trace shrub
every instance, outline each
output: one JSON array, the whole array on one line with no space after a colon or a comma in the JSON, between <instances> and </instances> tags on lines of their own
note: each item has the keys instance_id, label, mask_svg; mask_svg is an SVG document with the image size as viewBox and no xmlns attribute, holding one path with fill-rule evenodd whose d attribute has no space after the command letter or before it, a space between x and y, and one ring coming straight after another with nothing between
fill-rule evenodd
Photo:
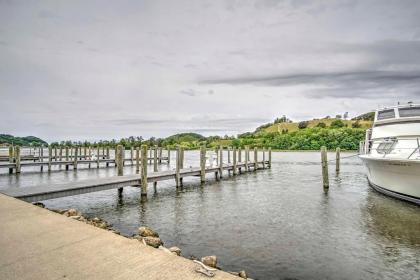
<instances>
[{"instance_id":1,"label":"shrub","mask_svg":"<svg viewBox=\"0 0 420 280\"><path fill-rule=\"evenodd\" d=\"M342 120L338 119L336 120L335 120L331 123L330 127L333 128L341 128L345 126L345 124Z\"/></svg>"},{"instance_id":2,"label":"shrub","mask_svg":"<svg viewBox=\"0 0 420 280\"><path fill-rule=\"evenodd\" d=\"M321 128L326 128L326 124L324 122L320 122L315 126Z\"/></svg>"},{"instance_id":3,"label":"shrub","mask_svg":"<svg viewBox=\"0 0 420 280\"><path fill-rule=\"evenodd\" d=\"M301 121L300 123L299 121L298 127L299 129L303 129L307 128L308 124L308 121Z\"/></svg>"}]
</instances>

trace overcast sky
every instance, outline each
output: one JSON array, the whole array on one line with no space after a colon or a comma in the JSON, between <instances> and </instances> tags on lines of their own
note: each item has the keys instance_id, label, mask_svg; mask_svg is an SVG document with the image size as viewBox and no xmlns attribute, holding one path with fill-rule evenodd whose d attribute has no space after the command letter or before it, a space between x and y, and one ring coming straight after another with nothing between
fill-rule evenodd
<instances>
[{"instance_id":1,"label":"overcast sky","mask_svg":"<svg viewBox=\"0 0 420 280\"><path fill-rule=\"evenodd\" d=\"M33 134L49 141L66 139L81 140L111 139L129 136L160 137L179 132L196 132L206 135L230 135L253 130L260 125L284 114L296 121L348 112L353 116L376 108L380 105L393 105L399 102L420 101L420 1L214 1L86 1L14 1L0 0L0 132L23 136Z\"/></svg>"}]
</instances>

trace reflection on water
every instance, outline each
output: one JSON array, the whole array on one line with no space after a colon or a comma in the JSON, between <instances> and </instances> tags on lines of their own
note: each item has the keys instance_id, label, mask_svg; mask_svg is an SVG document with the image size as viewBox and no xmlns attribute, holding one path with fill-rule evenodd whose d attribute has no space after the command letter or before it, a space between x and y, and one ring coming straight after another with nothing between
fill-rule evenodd
<instances>
[{"instance_id":1,"label":"reflection on water","mask_svg":"<svg viewBox=\"0 0 420 280\"><path fill-rule=\"evenodd\" d=\"M115 228L127 235L134 234L140 225L148 225L157 230L167 246L180 246L184 256L200 256L213 254L218 255L222 269L235 271L245 269L252 278L265 279L418 279L420 274L420 207L396 200L377 193L368 186L361 163L357 158L343 159L341 173L336 175L332 165L330 169L330 191L326 195L322 189L319 153L273 153L273 169L227 178L217 183L209 173L207 183L200 187L199 178L187 178L183 190L176 190L173 181L158 182L157 193L150 184L147 202L141 202L139 189L126 187L121 198L114 190L46 201L47 207L56 208L75 207L90 216L97 216L111 222ZM24 187L43 182L52 182L113 175L116 169L110 168L39 174L22 174L18 180L13 176L0 176L0 186ZM197 166L198 152L186 152L186 166ZM134 168L126 167L125 172L133 172ZM174 168L165 164L159 168Z\"/></svg>"}]
</instances>

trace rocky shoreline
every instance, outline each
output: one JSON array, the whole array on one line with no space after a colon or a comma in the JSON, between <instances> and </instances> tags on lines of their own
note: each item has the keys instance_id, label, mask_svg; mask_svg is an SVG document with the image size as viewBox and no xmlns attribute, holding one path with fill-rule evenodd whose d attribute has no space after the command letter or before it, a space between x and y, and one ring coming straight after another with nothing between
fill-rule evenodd
<instances>
[{"instance_id":1,"label":"rocky shoreline","mask_svg":"<svg viewBox=\"0 0 420 280\"><path fill-rule=\"evenodd\" d=\"M168 248L164 247L163 242L156 231L146 226L142 226L138 228L138 233L131 236L123 236L127 238L135 239L144 244L174 255L181 256L181 249L175 246ZM47 209L75 220L86 223L91 225L114 233L115 234L121 235L120 232L112 228L112 225L101 219L97 217L91 218L83 216L81 212L75 209ZM217 256L205 256L200 259L193 256L189 257L192 260L198 260L202 263L208 267L213 268L218 270L222 270L217 264ZM241 278L252 280L251 278L248 278L247 273L243 270L238 272L227 271L231 274L237 276ZM45 208L45 204L37 202L39 203L34 203L34 205Z\"/></svg>"}]
</instances>

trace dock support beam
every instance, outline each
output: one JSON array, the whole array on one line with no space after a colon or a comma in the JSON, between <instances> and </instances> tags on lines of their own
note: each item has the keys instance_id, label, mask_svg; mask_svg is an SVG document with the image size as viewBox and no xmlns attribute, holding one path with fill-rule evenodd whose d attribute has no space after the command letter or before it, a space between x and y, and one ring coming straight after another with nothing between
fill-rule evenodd
<instances>
[{"instance_id":1,"label":"dock support beam","mask_svg":"<svg viewBox=\"0 0 420 280\"><path fill-rule=\"evenodd\" d=\"M175 174L176 186L177 188L180 187L181 183L180 178L180 168L181 152L181 148L178 146L177 145L176 152L176 161Z\"/></svg>"},{"instance_id":2,"label":"dock support beam","mask_svg":"<svg viewBox=\"0 0 420 280\"><path fill-rule=\"evenodd\" d=\"M340 149L338 146L336 149L336 173L339 173L340 171Z\"/></svg>"},{"instance_id":3,"label":"dock support beam","mask_svg":"<svg viewBox=\"0 0 420 280\"><path fill-rule=\"evenodd\" d=\"M73 168L75 170L77 170L78 154L78 148L76 147L74 151L74 155Z\"/></svg>"},{"instance_id":4,"label":"dock support beam","mask_svg":"<svg viewBox=\"0 0 420 280\"><path fill-rule=\"evenodd\" d=\"M202 145L200 149L200 173L201 183L204 183L205 181L205 172L206 154L206 149L205 145Z\"/></svg>"},{"instance_id":5,"label":"dock support beam","mask_svg":"<svg viewBox=\"0 0 420 280\"><path fill-rule=\"evenodd\" d=\"M242 161L242 151L240 147L238 149L238 162L241 163ZM239 173L241 173L242 169L240 166L238 169Z\"/></svg>"},{"instance_id":6,"label":"dock support beam","mask_svg":"<svg viewBox=\"0 0 420 280\"><path fill-rule=\"evenodd\" d=\"M248 173L249 169L249 146L245 146L245 169Z\"/></svg>"},{"instance_id":7,"label":"dock support beam","mask_svg":"<svg viewBox=\"0 0 420 280\"><path fill-rule=\"evenodd\" d=\"M40 156L40 162L43 162L44 161L43 156L43 146L41 146L40 149L39 158ZM41 165L40 168L41 171L43 171L43 165Z\"/></svg>"},{"instance_id":8,"label":"dock support beam","mask_svg":"<svg viewBox=\"0 0 420 280\"><path fill-rule=\"evenodd\" d=\"M50 144L48 147L48 172L52 171L51 170L52 153L52 148Z\"/></svg>"},{"instance_id":9,"label":"dock support beam","mask_svg":"<svg viewBox=\"0 0 420 280\"><path fill-rule=\"evenodd\" d=\"M268 168L271 168L272 155L272 151L270 146L268 149Z\"/></svg>"},{"instance_id":10,"label":"dock support beam","mask_svg":"<svg viewBox=\"0 0 420 280\"><path fill-rule=\"evenodd\" d=\"M170 164L170 149L168 145L167 150L167 163Z\"/></svg>"},{"instance_id":11,"label":"dock support beam","mask_svg":"<svg viewBox=\"0 0 420 280\"><path fill-rule=\"evenodd\" d=\"M97 162L97 165L96 163L98 169L100 166L100 154L99 156L100 152L100 149L98 145L97 150L97 160L96 158Z\"/></svg>"},{"instance_id":12,"label":"dock support beam","mask_svg":"<svg viewBox=\"0 0 420 280\"><path fill-rule=\"evenodd\" d=\"M153 171L156 172L158 171L158 148L155 144L153 154ZM154 189L155 193L156 192L157 182L155 182L153 183Z\"/></svg>"},{"instance_id":13,"label":"dock support beam","mask_svg":"<svg viewBox=\"0 0 420 280\"><path fill-rule=\"evenodd\" d=\"M66 164L69 160L69 148L67 145L65 148L65 158ZM66 171L67 170L69 170L69 166L67 163L65 166Z\"/></svg>"},{"instance_id":14,"label":"dock support beam","mask_svg":"<svg viewBox=\"0 0 420 280\"><path fill-rule=\"evenodd\" d=\"M117 174L118 176L122 176L123 174L123 157L124 147L122 145L118 145L116 151L116 156ZM98 151L99 153L99 149L98 147ZM99 159L99 155L98 153L98 157Z\"/></svg>"},{"instance_id":15,"label":"dock support beam","mask_svg":"<svg viewBox=\"0 0 420 280\"><path fill-rule=\"evenodd\" d=\"M136 147L136 174L139 174L140 170L140 148L138 147Z\"/></svg>"},{"instance_id":16,"label":"dock support beam","mask_svg":"<svg viewBox=\"0 0 420 280\"><path fill-rule=\"evenodd\" d=\"M254 147L254 171L258 170L258 151L256 147Z\"/></svg>"},{"instance_id":17,"label":"dock support beam","mask_svg":"<svg viewBox=\"0 0 420 280\"><path fill-rule=\"evenodd\" d=\"M147 152L147 145L142 145L141 148L141 195L142 197L146 197L147 195L147 188L148 184L147 179L147 161L148 157Z\"/></svg>"},{"instance_id":18,"label":"dock support beam","mask_svg":"<svg viewBox=\"0 0 420 280\"><path fill-rule=\"evenodd\" d=\"M20 155L21 153L20 146L16 146L15 149L14 153L16 169L16 174L19 174L21 171L21 155Z\"/></svg>"},{"instance_id":19,"label":"dock support beam","mask_svg":"<svg viewBox=\"0 0 420 280\"><path fill-rule=\"evenodd\" d=\"M110 158L110 149L108 145L106 148L106 159L109 160ZM110 166L109 165L109 162L106 162L106 167Z\"/></svg>"},{"instance_id":20,"label":"dock support beam","mask_svg":"<svg viewBox=\"0 0 420 280\"><path fill-rule=\"evenodd\" d=\"M236 175L237 173L237 158L236 147L233 147L233 175Z\"/></svg>"},{"instance_id":21,"label":"dock support beam","mask_svg":"<svg viewBox=\"0 0 420 280\"><path fill-rule=\"evenodd\" d=\"M328 169L327 150L325 146L321 147L321 158L322 170L323 186L324 190L328 190L329 188L329 184Z\"/></svg>"},{"instance_id":22,"label":"dock support beam","mask_svg":"<svg viewBox=\"0 0 420 280\"><path fill-rule=\"evenodd\" d=\"M222 178L223 178L223 146L220 146L219 159L219 177Z\"/></svg>"},{"instance_id":23,"label":"dock support beam","mask_svg":"<svg viewBox=\"0 0 420 280\"><path fill-rule=\"evenodd\" d=\"M9 146L9 163L13 163L14 161L14 148L13 146ZM13 174L13 167L10 167L9 170L9 174Z\"/></svg>"}]
</instances>

